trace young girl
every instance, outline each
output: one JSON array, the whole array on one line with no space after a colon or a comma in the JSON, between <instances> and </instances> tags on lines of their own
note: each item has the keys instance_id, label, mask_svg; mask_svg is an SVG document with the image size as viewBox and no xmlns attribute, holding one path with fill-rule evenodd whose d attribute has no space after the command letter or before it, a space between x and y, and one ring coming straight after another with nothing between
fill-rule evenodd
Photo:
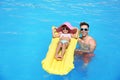
<instances>
[{"instance_id":1,"label":"young girl","mask_svg":"<svg viewBox=\"0 0 120 80\"><path fill-rule=\"evenodd\" d=\"M57 29L55 28L52 30L53 37L59 38L59 41L56 49L55 56L56 60L62 60L65 52L67 48L68 47L72 37L75 38L77 38L77 33L78 35L77 28L73 28L70 24L70 23L67 22L62 25ZM54 33L55 29L56 29L56 31L59 33L57 34ZM61 49L61 55L58 54ZM76 34L75 35L75 33L76 33Z\"/></svg>"}]
</instances>

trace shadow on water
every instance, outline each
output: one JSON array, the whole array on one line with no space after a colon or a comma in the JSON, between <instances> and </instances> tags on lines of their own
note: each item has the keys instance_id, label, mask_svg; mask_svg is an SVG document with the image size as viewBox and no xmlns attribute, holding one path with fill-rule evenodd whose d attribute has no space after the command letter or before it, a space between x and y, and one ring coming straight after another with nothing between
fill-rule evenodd
<instances>
[{"instance_id":1,"label":"shadow on water","mask_svg":"<svg viewBox=\"0 0 120 80\"><path fill-rule=\"evenodd\" d=\"M6 78L2 75L0 73L0 80L6 80Z\"/></svg>"},{"instance_id":2,"label":"shadow on water","mask_svg":"<svg viewBox=\"0 0 120 80\"><path fill-rule=\"evenodd\" d=\"M3 69L1 65L0 66L0 80L7 80L4 74L2 73L4 73L2 69Z\"/></svg>"},{"instance_id":3,"label":"shadow on water","mask_svg":"<svg viewBox=\"0 0 120 80\"><path fill-rule=\"evenodd\" d=\"M83 67L83 63L82 56L79 55L75 55L74 65L75 67L73 71L78 74L78 77L83 78L87 78L88 76L88 65L87 67Z\"/></svg>"},{"instance_id":4,"label":"shadow on water","mask_svg":"<svg viewBox=\"0 0 120 80\"><path fill-rule=\"evenodd\" d=\"M43 75L44 79L47 80L68 80L63 78L65 77L63 76L50 74L47 74Z\"/></svg>"}]
</instances>

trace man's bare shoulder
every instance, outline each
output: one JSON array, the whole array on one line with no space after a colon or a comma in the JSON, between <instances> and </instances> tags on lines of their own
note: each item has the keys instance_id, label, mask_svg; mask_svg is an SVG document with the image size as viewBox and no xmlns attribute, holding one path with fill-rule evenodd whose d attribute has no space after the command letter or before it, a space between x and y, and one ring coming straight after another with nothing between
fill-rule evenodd
<instances>
[{"instance_id":1,"label":"man's bare shoulder","mask_svg":"<svg viewBox=\"0 0 120 80\"><path fill-rule=\"evenodd\" d=\"M93 37L89 36L90 43L91 42L96 44L96 41Z\"/></svg>"}]
</instances>

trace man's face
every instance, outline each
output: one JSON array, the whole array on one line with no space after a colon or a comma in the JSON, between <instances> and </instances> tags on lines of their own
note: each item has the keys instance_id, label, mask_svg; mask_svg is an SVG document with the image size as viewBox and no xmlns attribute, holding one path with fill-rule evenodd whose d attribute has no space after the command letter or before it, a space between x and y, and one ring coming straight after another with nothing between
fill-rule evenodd
<instances>
[{"instance_id":1,"label":"man's face","mask_svg":"<svg viewBox=\"0 0 120 80\"><path fill-rule=\"evenodd\" d=\"M86 25L82 25L80 30L82 34L83 38L84 37L88 35L88 26Z\"/></svg>"}]
</instances>

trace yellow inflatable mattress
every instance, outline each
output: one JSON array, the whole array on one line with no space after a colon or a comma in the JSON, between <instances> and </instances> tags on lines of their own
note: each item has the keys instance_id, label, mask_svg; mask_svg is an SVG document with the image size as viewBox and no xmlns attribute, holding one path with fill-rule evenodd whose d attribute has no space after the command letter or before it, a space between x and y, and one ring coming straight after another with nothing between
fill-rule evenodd
<instances>
[{"instance_id":1,"label":"yellow inflatable mattress","mask_svg":"<svg viewBox=\"0 0 120 80\"><path fill-rule=\"evenodd\" d=\"M77 40L78 39L73 38L72 37L69 45L64 55L64 57L62 61L58 61L54 58L56 49L59 39L60 38L52 38L52 40L49 46L49 48L46 56L44 60L43 58L42 65L43 69L49 73L52 74L61 75L65 75L69 73L74 67L73 60L74 62L74 49L76 48Z\"/></svg>"}]
</instances>

